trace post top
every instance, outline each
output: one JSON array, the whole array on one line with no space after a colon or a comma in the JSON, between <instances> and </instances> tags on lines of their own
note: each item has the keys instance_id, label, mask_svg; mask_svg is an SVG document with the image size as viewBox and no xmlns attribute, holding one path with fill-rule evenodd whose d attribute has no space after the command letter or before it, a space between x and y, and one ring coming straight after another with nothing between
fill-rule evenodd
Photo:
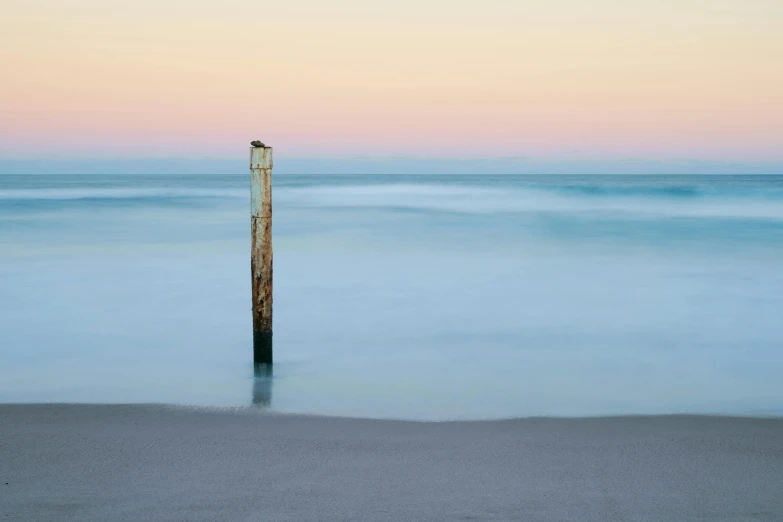
<instances>
[{"instance_id":1,"label":"post top","mask_svg":"<svg viewBox=\"0 0 783 522\"><path fill-rule=\"evenodd\" d=\"M272 169L272 148L264 146L265 147L250 147L250 169Z\"/></svg>"}]
</instances>

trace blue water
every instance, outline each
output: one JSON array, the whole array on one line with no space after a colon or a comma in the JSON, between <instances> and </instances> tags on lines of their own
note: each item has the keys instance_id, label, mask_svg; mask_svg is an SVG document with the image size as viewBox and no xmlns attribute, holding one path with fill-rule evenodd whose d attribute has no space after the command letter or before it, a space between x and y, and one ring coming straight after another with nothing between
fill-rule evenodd
<instances>
[{"instance_id":1,"label":"blue water","mask_svg":"<svg viewBox=\"0 0 783 522\"><path fill-rule=\"evenodd\" d=\"M0 176L0 402L156 402L224 406L262 405L277 411L413 419L497 418L536 415L596 415L688 412L783 415L783 176L276 176L274 192L275 303L275 377L254 379L251 357L248 176L7 176Z\"/></svg>"}]
</instances>

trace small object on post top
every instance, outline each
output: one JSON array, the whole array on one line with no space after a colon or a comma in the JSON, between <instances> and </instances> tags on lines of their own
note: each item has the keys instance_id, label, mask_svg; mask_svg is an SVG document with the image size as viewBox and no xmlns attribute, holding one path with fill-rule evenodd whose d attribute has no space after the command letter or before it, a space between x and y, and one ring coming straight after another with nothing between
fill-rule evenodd
<instances>
[{"instance_id":1,"label":"small object on post top","mask_svg":"<svg viewBox=\"0 0 783 522\"><path fill-rule=\"evenodd\" d=\"M256 140L251 142L251 146L255 147L259 147L261 148L265 147L265 144L262 142L258 140Z\"/></svg>"}]
</instances>

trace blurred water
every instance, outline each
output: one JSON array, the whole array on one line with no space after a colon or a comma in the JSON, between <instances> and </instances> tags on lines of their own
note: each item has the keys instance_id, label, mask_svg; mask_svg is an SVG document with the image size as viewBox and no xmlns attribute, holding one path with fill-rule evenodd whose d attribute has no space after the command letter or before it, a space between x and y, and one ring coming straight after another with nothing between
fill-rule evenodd
<instances>
[{"instance_id":1,"label":"blurred water","mask_svg":"<svg viewBox=\"0 0 783 522\"><path fill-rule=\"evenodd\" d=\"M289 412L423 419L492 418L537 415L589 415L681 412L783 414L783 176L277 176L274 189L275 305L275 364L273 380L253 378L249 259L249 189L247 176L5 176L0 176L0 402L157 402L227 406L258 405Z\"/></svg>"}]
</instances>

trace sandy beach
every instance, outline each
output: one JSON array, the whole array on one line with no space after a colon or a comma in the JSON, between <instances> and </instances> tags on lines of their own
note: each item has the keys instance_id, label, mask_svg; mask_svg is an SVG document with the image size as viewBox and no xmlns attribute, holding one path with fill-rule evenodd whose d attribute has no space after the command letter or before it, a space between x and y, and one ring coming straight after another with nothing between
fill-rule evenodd
<instances>
[{"instance_id":1,"label":"sandy beach","mask_svg":"<svg viewBox=\"0 0 783 522\"><path fill-rule=\"evenodd\" d=\"M428 423L278 415L252 410L210 410L141 405L1 405L0 410L0 518L15 521L355 521L443 520L608 521L783 520L783 419L678 416L559 419L538 418L504 421Z\"/></svg>"}]
</instances>

